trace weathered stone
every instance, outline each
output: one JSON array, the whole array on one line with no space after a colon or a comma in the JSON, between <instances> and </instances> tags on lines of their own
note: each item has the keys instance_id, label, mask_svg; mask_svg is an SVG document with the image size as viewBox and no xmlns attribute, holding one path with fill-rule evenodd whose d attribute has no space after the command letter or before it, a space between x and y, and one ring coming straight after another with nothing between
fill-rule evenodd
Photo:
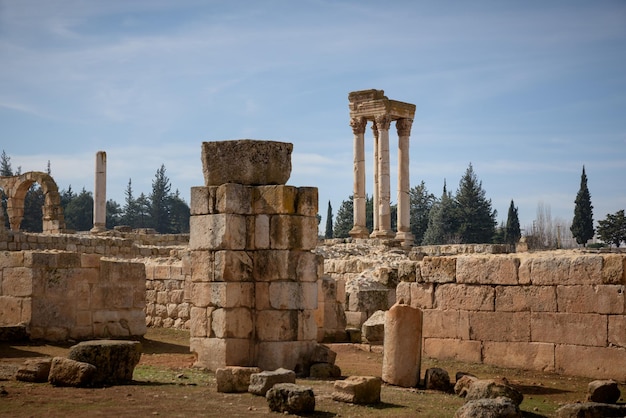
<instances>
[{"instance_id":1,"label":"weathered stone","mask_svg":"<svg viewBox=\"0 0 626 418\"><path fill-rule=\"evenodd\" d=\"M469 401L456 411L454 417L457 418L521 418L522 414L518 406L508 398L500 397L493 399L480 399Z\"/></svg>"},{"instance_id":2,"label":"weathered stone","mask_svg":"<svg viewBox=\"0 0 626 418\"><path fill-rule=\"evenodd\" d=\"M26 360L23 364L17 371L15 378L19 381L38 383L43 383L48 381L52 362L52 358L48 358L44 359L34 359Z\"/></svg>"},{"instance_id":3,"label":"weathered stone","mask_svg":"<svg viewBox=\"0 0 626 418\"><path fill-rule=\"evenodd\" d=\"M218 368L216 371L217 391L224 393L236 393L247 392L250 384L251 375L262 371L257 367L250 367L228 366L224 368Z\"/></svg>"},{"instance_id":4,"label":"weathered stone","mask_svg":"<svg viewBox=\"0 0 626 418\"><path fill-rule=\"evenodd\" d=\"M454 388L454 392L460 397L466 397L470 387L472 383L478 380L478 378L469 374L467 374L457 378Z\"/></svg>"},{"instance_id":5,"label":"weathered stone","mask_svg":"<svg viewBox=\"0 0 626 418\"><path fill-rule=\"evenodd\" d=\"M312 363L324 363L335 364L337 353L331 349L327 345L321 344L316 344L316 345L311 355L310 359Z\"/></svg>"},{"instance_id":6,"label":"weathered stone","mask_svg":"<svg viewBox=\"0 0 626 418\"><path fill-rule=\"evenodd\" d=\"M518 258L507 256L478 256L461 256L457 258L456 267L456 282L470 284L489 284L514 285L518 283L518 269L520 262Z\"/></svg>"},{"instance_id":7,"label":"weathered stone","mask_svg":"<svg viewBox=\"0 0 626 418\"><path fill-rule=\"evenodd\" d=\"M594 380L588 384L587 400L593 402L611 404L615 404L619 399L621 395L617 382L613 380Z\"/></svg>"},{"instance_id":8,"label":"weathered stone","mask_svg":"<svg viewBox=\"0 0 626 418\"><path fill-rule=\"evenodd\" d=\"M334 381L334 390L332 394L332 399L336 401L358 404L375 404L380 402L381 385L382 381L379 377L367 376L351 376L343 380Z\"/></svg>"},{"instance_id":9,"label":"weathered stone","mask_svg":"<svg viewBox=\"0 0 626 418\"><path fill-rule=\"evenodd\" d=\"M291 370L280 368L273 371L264 371L250 375L250 383L248 389L250 393L261 396L265 396L268 390L275 385L279 383L295 383L296 376L294 372Z\"/></svg>"},{"instance_id":10,"label":"weathered stone","mask_svg":"<svg viewBox=\"0 0 626 418\"><path fill-rule=\"evenodd\" d=\"M421 267L421 275L423 280L428 283L447 283L455 281L456 269L456 257L432 257L428 256L423 259Z\"/></svg>"},{"instance_id":11,"label":"weathered stone","mask_svg":"<svg viewBox=\"0 0 626 418\"><path fill-rule=\"evenodd\" d=\"M511 399L512 402L519 406L523 399L523 394L516 389L506 384L497 382L493 380L479 380L473 381L470 386L465 397L467 401L482 399L493 399L501 397L505 397Z\"/></svg>"},{"instance_id":12,"label":"weathered stone","mask_svg":"<svg viewBox=\"0 0 626 418\"><path fill-rule=\"evenodd\" d=\"M28 332L26 327L22 325L8 325L6 326L0 326L0 341L5 341L12 342L28 340ZM2 313L8 316L11 316L5 314L12 309L5 309L8 307L12 307L10 303L3 303L8 300L16 301L16 311L21 311L17 305L20 305L18 298L5 297L5 298L0 297L0 302L4 309ZM15 312L17 317L15 322L20 322L20 312ZM5 316L4 320L8 319Z\"/></svg>"},{"instance_id":13,"label":"weathered stone","mask_svg":"<svg viewBox=\"0 0 626 418\"><path fill-rule=\"evenodd\" d=\"M385 311L378 310L364 322L361 329L362 331L362 337L364 342L372 344L382 344L384 339Z\"/></svg>"},{"instance_id":14,"label":"weathered stone","mask_svg":"<svg viewBox=\"0 0 626 418\"><path fill-rule=\"evenodd\" d=\"M61 357L56 357L52 359L48 381L53 385L58 386L85 387L90 386L94 384L94 379L97 371L94 365Z\"/></svg>"},{"instance_id":15,"label":"weathered stone","mask_svg":"<svg viewBox=\"0 0 626 418\"><path fill-rule=\"evenodd\" d=\"M428 368L425 373L424 383L424 387L429 390L435 390L444 392L448 392L451 388L451 384L449 375L447 371L441 368Z\"/></svg>"},{"instance_id":16,"label":"weathered stone","mask_svg":"<svg viewBox=\"0 0 626 418\"><path fill-rule=\"evenodd\" d=\"M246 185L262 185L285 184L290 177L291 169L291 156L293 145L289 143L270 141L262 141L244 139L240 140L207 142L202 142L202 161L205 186L221 185L227 183L236 183Z\"/></svg>"},{"instance_id":17,"label":"weathered stone","mask_svg":"<svg viewBox=\"0 0 626 418\"><path fill-rule=\"evenodd\" d=\"M333 364L325 363L316 363L311 365L309 372L309 377L314 378L326 379L333 378L339 378L341 375L341 369L337 366Z\"/></svg>"},{"instance_id":18,"label":"weathered stone","mask_svg":"<svg viewBox=\"0 0 626 418\"><path fill-rule=\"evenodd\" d=\"M558 418L578 418L582 417L587 418L602 418L617 417L621 418L626 416L626 405L620 405L596 403L577 403L575 404L567 404L558 409L555 416Z\"/></svg>"},{"instance_id":19,"label":"weathered stone","mask_svg":"<svg viewBox=\"0 0 626 418\"><path fill-rule=\"evenodd\" d=\"M312 388L291 383L280 383L275 385L267 392L266 397L270 410L276 412L286 412L292 414L309 413L315 411L315 397Z\"/></svg>"},{"instance_id":20,"label":"weathered stone","mask_svg":"<svg viewBox=\"0 0 626 418\"><path fill-rule=\"evenodd\" d=\"M141 344L136 341L96 340L82 342L70 348L68 355L69 359L94 365L97 369L93 379L94 384L111 384L126 383L132 381L133 372L141 357Z\"/></svg>"},{"instance_id":21,"label":"weathered stone","mask_svg":"<svg viewBox=\"0 0 626 418\"><path fill-rule=\"evenodd\" d=\"M420 374L422 327L422 312L407 305L395 304L385 315L384 347L382 373L383 381L395 385L405 387L415 387L419 381Z\"/></svg>"}]
</instances>

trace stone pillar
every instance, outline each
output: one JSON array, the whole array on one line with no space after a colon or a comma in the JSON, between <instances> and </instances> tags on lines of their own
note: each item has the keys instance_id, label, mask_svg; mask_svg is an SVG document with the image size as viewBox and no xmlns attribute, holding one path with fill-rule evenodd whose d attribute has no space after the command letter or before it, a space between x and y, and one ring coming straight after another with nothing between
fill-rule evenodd
<instances>
[{"instance_id":1,"label":"stone pillar","mask_svg":"<svg viewBox=\"0 0 626 418\"><path fill-rule=\"evenodd\" d=\"M403 387L416 387L419 382L420 374L422 339L422 311L405 304L395 303L385 314L384 341L383 355L382 378L386 383Z\"/></svg>"},{"instance_id":2,"label":"stone pillar","mask_svg":"<svg viewBox=\"0 0 626 418\"><path fill-rule=\"evenodd\" d=\"M374 232L374 236L378 238L386 238L394 235L391 229L390 198L390 177L389 154L389 130L391 119L387 114L376 116L376 123L379 131L378 150L378 197L379 201L378 210L378 229Z\"/></svg>"},{"instance_id":3,"label":"stone pillar","mask_svg":"<svg viewBox=\"0 0 626 418\"><path fill-rule=\"evenodd\" d=\"M93 218L93 227L90 232L94 233L101 232L106 230L106 152L102 151L98 151L96 154L95 163L95 174Z\"/></svg>"},{"instance_id":4,"label":"stone pillar","mask_svg":"<svg viewBox=\"0 0 626 418\"><path fill-rule=\"evenodd\" d=\"M353 130L354 140L354 165L353 169L354 173L353 196L353 227L349 233L354 238L366 238L368 234L366 223L365 167L364 134L367 121L364 117L351 118L350 124Z\"/></svg>"},{"instance_id":5,"label":"stone pillar","mask_svg":"<svg viewBox=\"0 0 626 418\"><path fill-rule=\"evenodd\" d=\"M372 126L373 136L373 156L374 154L373 163L373 194L372 198L373 206L373 229L371 235L369 235L374 238L379 226L378 215L379 211L378 207L380 203L378 187L379 187L379 178L378 157L379 132L377 128L375 121Z\"/></svg>"},{"instance_id":6,"label":"stone pillar","mask_svg":"<svg viewBox=\"0 0 626 418\"><path fill-rule=\"evenodd\" d=\"M409 165L409 142L412 120L404 118L397 120L396 125L399 139L398 146L398 177L397 181L398 189L397 202L398 200L397 215L397 228L396 239L401 240L404 245L412 245L414 238L410 229L410 198L409 194L410 188Z\"/></svg>"}]
</instances>

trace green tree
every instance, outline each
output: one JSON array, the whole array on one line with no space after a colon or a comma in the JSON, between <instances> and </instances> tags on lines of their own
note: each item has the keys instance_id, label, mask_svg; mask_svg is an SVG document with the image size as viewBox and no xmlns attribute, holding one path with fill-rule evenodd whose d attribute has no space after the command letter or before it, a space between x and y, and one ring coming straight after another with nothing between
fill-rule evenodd
<instances>
[{"instance_id":1,"label":"green tree","mask_svg":"<svg viewBox=\"0 0 626 418\"><path fill-rule=\"evenodd\" d=\"M92 193L87 191L83 188L80 193L71 200L67 205L64 211L65 220L67 228L79 231L89 231L93 226L93 207L94 203Z\"/></svg>"},{"instance_id":2,"label":"green tree","mask_svg":"<svg viewBox=\"0 0 626 418\"><path fill-rule=\"evenodd\" d=\"M168 201L170 216L170 225L169 229L171 233L188 233L190 229L190 208L181 196L177 189L176 192L169 197Z\"/></svg>"},{"instance_id":3,"label":"green tree","mask_svg":"<svg viewBox=\"0 0 626 418\"><path fill-rule=\"evenodd\" d=\"M373 218L374 214L373 207L374 205L373 200L373 196L367 196L366 194L366 227L370 234L373 230Z\"/></svg>"},{"instance_id":4,"label":"green tree","mask_svg":"<svg viewBox=\"0 0 626 418\"><path fill-rule=\"evenodd\" d=\"M592 238L594 234L593 221L593 207L591 204L591 197L587 185L587 178L584 166L583 167L581 177L580 187L575 200L574 216L570 230L575 239L578 244L586 245L587 241Z\"/></svg>"},{"instance_id":5,"label":"green tree","mask_svg":"<svg viewBox=\"0 0 626 418\"><path fill-rule=\"evenodd\" d=\"M346 238L350 236L349 233L353 226L353 196L351 195L348 199L343 201L340 206L337 212L335 219L333 234L334 238Z\"/></svg>"},{"instance_id":6,"label":"green tree","mask_svg":"<svg viewBox=\"0 0 626 418\"><path fill-rule=\"evenodd\" d=\"M518 214L518 209L519 208L515 207L513 199L512 199L509 207L506 225L504 233L504 242L508 244L514 245L518 242L521 237L521 232Z\"/></svg>"},{"instance_id":7,"label":"green tree","mask_svg":"<svg viewBox=\"0 0 626 418\"><path fill-rule=\"evenodd\" d=\"M326 220L325 235L323 236L327 239L329 239L333 238L333 217L332 208L330 200L329 200L328 204Z\"/></svg>"},{"instance_id":8,"label":"green tree","mask_svg":"<svg viewBox=\"0 0 626 418\"><path fill-rule=\"evenodd\" d=\"M434 202L429 214L428 225L422 240L422 245L437 245L455 243L459 243L459 237L457 232L458 228L456 201L453 198L450 192L449 193L444 179L443 193L439 200Z\"/></svg>"},{"instance_id":9,"label":"green tree","mask_svg":"<svg viewBox=\"0 0 626 418\"><path fill-rule=\"evenodd\" d=\"M115 226L120 225L122 217L123 212L119 204L112 199L108 199L106 203L106 229L113 229Z\"/></svg>"},{"instance_id":10,"label":"green tree","mask_svg":"<svg viewBox=\"0 0 626 418\"><path fill-rule=\"evenodd\" d=\"M1 156L0 157L0 176L13 176L13 170L11 166L10 158L3 149ZM4 191L5 190L0 190L1 207L3 218L4 218L5 228L10 228L9 220L7 212L7 202L8 198Z\"/></svg>"},{"instance_id":11,"label":"green tree","mask_svg":"<svg viewBox=\"0 0 626 418\"><path fill-rule=\"evenodd\" d=\"M159 233L167 233L171 232L170 228L171 224L169 202L171 186L169 179L166 175L166 170L163 163L156 173L152 185L152 191L149 197L150 205L150 214L152 227Z\"/></svg>"},{"instance_id":12,"label":"green tree","mask_svg":"<svg viewBox=\"0 0 626 418\"><path fill-rule=\"evenodd\" d=\"M459 224L458 232L460 236L462 243L487 243L492 242L495 231L497 212L491 208L491 200L486 198L486 194L470 163L463 177L461 178L455 199L457 204L457 217Z\"/></svg>"},{"instance_id":13,"label":"green tree","mask_svg":"<svg viewBox=\"0 0 626 418\"><path fill-rule=\"evenodd\" d=\"M626 242L626 219L624 210L620 210L614 214L607 214L606 219L598 221L598 225L597 232L600 239L605 242L619 247L621 242Z\"/></svg>"},{"instance_id":14,"label":"green tree","mask_svg":"<svg viewBox=\"0 0 626 418\"><path fill-rule=\"evenodd\" d=\"M142 192L139 196L136 201L137 205L137 216L135 222L134 228L148 228L152 224L150 212L151 207L151 203L149 198Z\"/></svg>"},{"instance_id":15,"label":"green tree","mask_svg":"<svg viewBox=\"0 0 626 418\"><path fill-rule=\"evenodd\" d=\"M423 180L419 185L415 186L409 190L410 206L410 221L411 231L414 237L415 243L421 243L427 228L428 228L428 219L430 211L436 201L434 194L428 192L428 191Z\"/></svg>"},{"instance_id":16,"label":"green tree","mask_svg":"<svg viewBox=\"0 0 626 418\"><path fill-rule=\"evenodd\" d=\"M139 210L137 200L133 196L132 183L130 177L125 192L125 204L122 210L123 211L121 222L125 225L134 228L138 227L137 224L138 212Z\"/></svg>"},{"instance_id":17,"label":"green tree","mask_svg":"<svg viewBox=\"0 0 626 418\"><path fill-rule=\"evenodd\" d=\"M20 226L20 230L28 232L42 232L43 228L43 217L44 195L41 187L37 184L33 184L26 194L24 201L24 215Z\"/></svg>"}]
</instances>

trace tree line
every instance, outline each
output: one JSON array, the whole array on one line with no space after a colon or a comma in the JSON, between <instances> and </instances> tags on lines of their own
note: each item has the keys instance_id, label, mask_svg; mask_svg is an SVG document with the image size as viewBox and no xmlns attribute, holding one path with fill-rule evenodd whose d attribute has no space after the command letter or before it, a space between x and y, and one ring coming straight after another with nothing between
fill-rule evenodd
<instances>
[{"instance_id":1,"label":"tree line","mask_svg":"<svg viewBox=\"0 0 626 418\"><path fill-rule=\"evenodd\" d=\"M170 181L166 174L165 166L161 165L155 174L152 184L152 191L147 195L142 192L136 198L132 186L132 180L129 179L125 192L125 199L123 207L112 199L106 201L106 229L112 229L116 226L123 225L133 228L153 228L159 233L189 233L189 224L190 208L181 196L178 190L172 193ZM62 206L67 230L88 231L93 227L93 194L84 187L77 194L70 185L66 188L59 191ZM42 208L44 204L44 197L43 192L38 184L34 184L27 193L24 204L24 217L21 224L20 229L27 232L42 232ZM3 151L0 157L0 176L21 175L21 167L13 170L9 156ZM7 229L9 225L6 209L7 205L7 197L2 190L2 208ZM50 162L48 162L46 173L51 174Z\"/></svg>"},{"instance_id":2,"label":"tree line","mask_svg":"<svg viewBox=\"0 0 626 418\"><path fill-rule=\"evenodd\" d=\"M506 223L497 224L497 211L492 208L492 204L470 163L460 181L455 194L448 191L445 179L442 194L438 197L427 190L424 181L410 189L410 226L416 245L436 245L466 243L500 243L515 244L522 238L518 210L512 198L509 206ZM583 166L580 189L575 199L574 216L570 223L552 221L549 208L540 202L537 212L537 218L531 227L526 228L527 241L531 249L565 248L574 244L585 245L594 236L593 213L590 194L587 185L587 177ZM353 197L349 196L340 206L334 219L330 200L328 205L324 238L347 238L353 226ZM624 217L624 209L613 215L609 214L606 219L598 221L597 236L606 243L619 246L622 242L626 243L626 221ZM366 225L369 231L373 231L373 197L366 196ZM391 205L392 229L396 230L396 205Z\"/></svg>"}]
</instances>

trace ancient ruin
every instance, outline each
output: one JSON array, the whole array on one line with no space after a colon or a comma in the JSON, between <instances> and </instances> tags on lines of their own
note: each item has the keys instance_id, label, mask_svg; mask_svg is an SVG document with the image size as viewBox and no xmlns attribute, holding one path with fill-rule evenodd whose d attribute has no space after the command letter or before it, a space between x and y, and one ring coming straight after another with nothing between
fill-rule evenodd
<instances>
[{"instance_id":1,"label":"ancient ruin","mask_svg":"<svg viewBox=\"0 0 626 418\"><path fill-rule=\"evenodd\" d=\"M94 194L93 219L93 227L91 230L92 233L102 232L106 230L106 153L103 151L97 151L95 159Z\"/></svg>"},{"instance_id":2,"label":"ancient ruin","mask_svg":"<svg viewBox=\"0 0 626 418\"><path fill-rule=\"evenodd\" d=\"M367 122L371 120L374 138L373 203L374 213L372 238L395 238L407 245L413 244L413 237L410 231L409 170L409 139L416 105L387 99L382 90L364 90L349 93L350 123L354 136L354 183L353 196L354 226L350 232L351 237L366 238L369 234L366 224L366 204L364 135ZM396 121L396 127L399 139L398 148L397 234L392 232L391 225L390 194L389 128L392 121Z\"/></svg>"}]
</instances>

